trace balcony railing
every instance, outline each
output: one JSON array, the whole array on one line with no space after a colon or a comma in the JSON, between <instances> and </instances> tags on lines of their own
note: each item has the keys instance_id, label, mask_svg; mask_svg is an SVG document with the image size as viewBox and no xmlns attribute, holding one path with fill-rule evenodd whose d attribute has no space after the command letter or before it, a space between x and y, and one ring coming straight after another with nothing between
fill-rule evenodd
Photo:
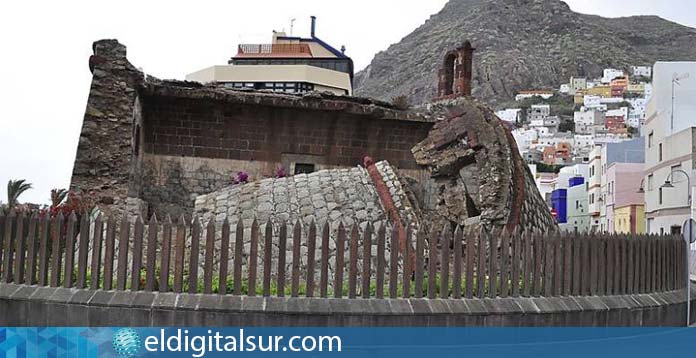
<instances>
[{"instance_id":1,"label":"balcony railing","mask_svg":"<svg viewBox=\"0 0 696 358\"><path fill-rule=\"evenodd\" d=\"M270 55L279 56L283 55L294 56L300 56L304 57L312 55L310 48L307 44L240 44L238 47L238 51L237 56L244 56L259 55L266 56Z\"/></svg>"}]
</instances>

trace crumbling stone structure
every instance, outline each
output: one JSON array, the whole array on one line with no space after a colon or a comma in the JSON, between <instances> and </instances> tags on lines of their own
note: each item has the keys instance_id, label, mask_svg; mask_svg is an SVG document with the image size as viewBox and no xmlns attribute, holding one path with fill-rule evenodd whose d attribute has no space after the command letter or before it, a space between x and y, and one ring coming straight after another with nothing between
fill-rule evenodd
<instances>
[{"instance_id":1,"label":"crumbling stone structure","mask_svg":"<svg viewBox=\"0 0 696 358\"><path fill-rule=\"evenodd\" d=\"M471 95L472 65L474 49L469 41L465 41L462 45L455 49L450 51L445 54L442 67L438 72L438 93L435 100L439 100Z\"/></svg>"},{"instance_id":2,"label":"crumbling stone structure","mask_svg":"<svg viewBox=\"0 0 696 358\"><path fill-rule=\"evenodd\" d=\"M106 212L120 212L126 209L130 214L191 216L195 197L232 185L240 171L247 173L251 181L275 176L279 169L290 174L304 170L315 171L334 168L351 168L361 163L367 154L378 160L387 160L414 178L426 177L428 173L417 165L410 152L412 146L426 136L433 122L419 113L399 110L387 103L365 99L318 93L298 95L258 91L233 90L220 85L203 85L191 82L162 81L152 77L145 78L126 58L126 48L115 40L101 40L94 43L94 54L90 60L93 79L74 167L71 188L97 197L100 209Z\"/></svg>"},{"instance_id":3,"label":"crumbling stone structure","mask_svg":"<svg viewBox=\"0 0 696 358\"><path fill-rule=\"evenodd\" d=\"M434 219L458 225L550 229L554 223L518 153L510 133L485 105L464 97L441 101L422 109L403 111L378 101L316 93L297 95L258 91L233 90L222 86L147 78L127 60L125 47L114 40L96 41L90 63L93 79L70 188L95 195L103 212L128 210L129 214L187 216L195 212L248 220L255 215L261 220L337 220L339 192L349 192L341 185L345 180L364 183L365 190L352 189L360 198L348 196L344 200L366 203L364 207L341 213L341 220L359 220L362 224L387 219L400 227ZM470 92L471 43L467 42L445 57L453 72L452 96ZM307 176L320 183L321 189L301 190L302 176L272 180L279 168L292 175L300 167L323 174ZM239 171L247 172L253 184L232 186ZM261 198L250 201L249 195Z\"/></svg>"},{"instance_id":4,"label":"crumbling stone structure","mask_svg":"<svg viewBox=\"0 0 696 358\"><path fill-rule=\"evenodd\" d=\"M486 106L471 98L459 98L455 100L442 102L436 105L435 113L441 118L432 129L427 137L413 148L413 154L418 164L428 168L434 183L434 202L429 209L433 209L429 215L436 222L447 222L468 227L505 228L509 233L517 229L546 231L556 229L556 224L547 206L538 191L531 173L522 158L510 131L498 117Z\"/></svg>"}]
</instances>

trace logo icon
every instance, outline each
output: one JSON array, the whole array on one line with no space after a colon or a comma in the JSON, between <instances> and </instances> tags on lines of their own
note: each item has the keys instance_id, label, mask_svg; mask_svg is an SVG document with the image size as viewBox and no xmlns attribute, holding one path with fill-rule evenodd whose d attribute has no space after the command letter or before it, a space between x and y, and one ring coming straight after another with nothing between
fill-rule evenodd
<instances>
[{"instance_id":1,"label":"logo icon","mask_svg":"<svg viewBox=\"0 0 696 358\"><path fill-rule=\"evenodd\" d=\"M135 330L131 328L122 328L115 332L112 340L112 344L114 349L119 356L126 357L132 357L136 355L141 345L141 338Z\"/></svg>"}]
</instances>

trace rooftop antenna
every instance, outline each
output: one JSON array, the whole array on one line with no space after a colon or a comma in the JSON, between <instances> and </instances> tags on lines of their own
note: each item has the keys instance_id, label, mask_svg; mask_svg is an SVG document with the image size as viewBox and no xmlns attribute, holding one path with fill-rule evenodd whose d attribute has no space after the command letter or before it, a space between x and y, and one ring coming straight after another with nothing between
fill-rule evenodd
<instances>
[{"instance_id":1,"label":"rooftop antenna","mask_svg":"<svg viewBox=\"0 0 696 358\"><path fill-rule=\"evenodd\" d=\"M296 20L296 18L292 18L290 21L290 36L293 36L294 23Z\"/></svg>"},{"instance_id":2,"label":"rooftop antenna","mask_svg":"<svg viewBox=\"0 0 696 358\"><path fill-rule=\"evenodd\" d=\"M677 74L679 73L673 73L672 80L672 86L671 107L670 130L670 135L673 134L674 126L674 112L675 92L675 85L680 87L680 81L684 79L689 78L689 73Z\"/></svg>"}]
</instances>

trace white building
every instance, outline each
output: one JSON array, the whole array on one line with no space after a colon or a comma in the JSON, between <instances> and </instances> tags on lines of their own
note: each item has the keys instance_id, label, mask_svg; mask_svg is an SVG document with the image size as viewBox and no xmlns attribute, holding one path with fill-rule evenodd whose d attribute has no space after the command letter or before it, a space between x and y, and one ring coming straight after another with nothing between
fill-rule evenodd
<instances>
[{"instance_id":1,"label":"white building","mask_svg":"<svg viewBox=\"0 0 696 358\"><path fill-rule=\"evenodd\" d=\"M532 146L532 145L536 143L538 138L538 132L533 129L516 129L511 132L517 144L518 149L521 154L529 150Z\"/></svg>"},{"instance_id":2,"label":"white building","mask_svg":"<svg viewBox=\"0 0 696 358\"><path fill-rule=\"evenodd\" d=\"M593 147L595 143L594 139L594 135L590 134L585 135L581 134L574 134L574 140L573 153L576 155L580 155L589 151Z\"/></svg>"},{"instance_id":3,"label":"white building","mask_svg":"<svg viewBox=\"0 0 696 358\"><path fill-rule=\"evenodd\" d=\"M651 77L652 75L652 68L649 66L632 66L631 68L631 72L633 76Z\"/></svg>"},{"instance_id":4,"label":"white building","mask_svg":"<svg viewBox=\"0 0 696 358\"><path fill-rule=\"evenodd\" d=\"M603 112L593 109L587 109L583 111L578 111L574 112L574 121L575 133L580 134L594 134L594 126L599 126L604 124L605 116Z\"/></svg>"},{"instance_id":5,"label":"white building","mask_svg":"<svg viewBox=\"0 0 696 358\"><path fill-rule=\"evenodd\" d=\"M647 138L645 145L646 157L644 182L646 219L646 231L650 233L679 233L685 220L695 214L695 210L687 204L687 181L683 173L674 171L684 171L689 175L692 185L696 182L694 174L694 161L696 157L696 62L657 62L653 69L653 94L646 107L646 116L644 131ZM674 188L663 188L662 186L668 178ZM679 84L674 86L674 101L672 101L672 85L675 77Z\"/></svg>"},{"instance_id":6,"label":"white building","mask_svg":"<svg viewBox=\"0 0 696 358\"><path fill-rule=\"evenodd\" d=\"M570 92L570 84L561 84L559 88L559 93L564 94L569 94Z\"/></svg>"},{"instance_id":7,"label":"white building","mask_svg":"<svg viewBox=\"0 0 696 358\"><path fill-rule=\"evenodd\" d=\"M528 119L530 122L534 121L543 120L547 118L550 114L550 105L546 104L539 104L531 106L528 112Z\"/></svg>"},{"instance_id":8,"label":"white building","mask_svg":"<svg viewBox=\"0 0 696 358\"><path fill-rule=\"evenodd\" d=\"M583 96L583 106L587 108L597 108L601 106L601 97L596 95L587 95Z\"/></svg>"},{"instance_id":9,"label":"white building","mask_svg":"<svg viewBox=\"0 0 696 358\"><path fill-rule=\"evenodd\" d=\"M548 99L550 98L555 94L551 91L543 90L524 90L526 91L521 91L516 95L515 99L516 101L520 101L531 98L535 97L539 97L543 99Z\"/></svg>"},{"instance_id":10,"label":"white building","mask_svg":"<svg viewBox=\"0 0 696 358\"><path fill-rule=\"evenodd\" d=\"M587 87L587 82L586 78L582 78L572 77L570 78L569 89L569 94L574 95L579 91L584 91Z\"/></svg>"},{"instance_id":11,"label":"white building","mask_svg":"<svg viewBox=\"0 0 696 358\"><path fill-rule=\"evenodd\" d=\"M624 71L622 70L621 70L609 68L603 70L603 76L601 80L602 83L607 84L617 77L621 77L625 76Z\"/></svg>"},{"instance_id":12,"label":"white building","mask_svg":"<svg viewBox=\"0 0 696 358\"><path fill-rule=\"evenodd\" d=\"M605 113L605 117L621 117L625 120L627 119L629 110L628 107L622 107L617 109L611 110L607 110Z\"/></svg>"},{"instance_id":13,"label":"white building","mask_svg":"<svg viewBox=\"0 0 696 358\"><path fill-rule=\"evenodd\" d=\"M344 48L338 50L315 36L315 17L311 17L311 36L307 38L288 36L282 32L274 32L271 44L239 44L236 55L230 59L227 65L218 65L209 67L187 75L185 80L206 83L221 83L228 87L237 89L248 88L290 93L304 93L314 91L325 91L340 95L352 95L353 62L344 52Z\"/></svg>"},{"instance_id":14,"label":"white building","mask_svg":"<svg viewBox=\"0 0 696 358\"><path fill-rule=\"evenodd\" d=\"M626 120L626 125L636 128L640 128L643 124L645 120L646 116L646 108L647 100L644 98L634 98L625 100L631 104L628 116Z\"/></svg>"},{"instance_id":15,"label":"white building","mask_svg":"<svg viewBox=\"0 0 696 358\"><path fill-rule=\"evenodd\" d=\"M521 109L519 108L508 108L510 109L505 109L497 111L496 110L496 115L501 119L504 121L512 123L519 123L521 119Z\"/></svg>"}]
</instances>

